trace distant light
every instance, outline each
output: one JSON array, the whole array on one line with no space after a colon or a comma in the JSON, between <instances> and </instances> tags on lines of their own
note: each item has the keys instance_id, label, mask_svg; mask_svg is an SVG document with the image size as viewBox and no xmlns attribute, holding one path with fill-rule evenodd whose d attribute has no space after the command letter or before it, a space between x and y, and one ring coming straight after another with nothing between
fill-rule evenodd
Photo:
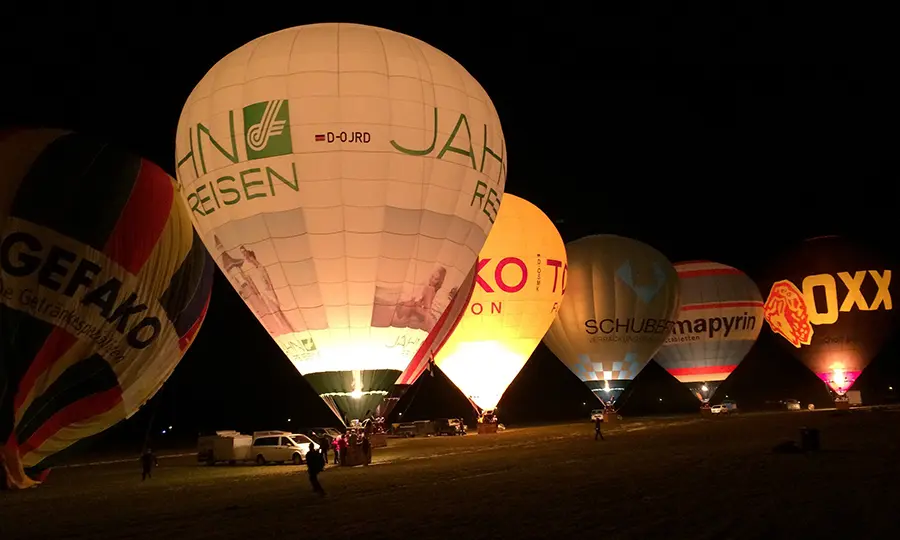
<instances>
[{"instance_id":1,"label":"distant light","mask_svg":"<svg viewBox=\"0 0 900 540\"><path fill-rule=\"evenodd\" d=\"M661 398L659 398L659 401L661 402L664 400Z\"/></svg>"},{"instance_id":2,"label":"distant light","mask_svg":"<svg viewBox=\"0 0 900 540\"><path fill-rule=\"evenodd\" d=\"M586 402L583 402L582 405L585 406L586 404Z\"/></svg>"},{"instance_id":3,"label":"distant light","mask_svg":"<svg viewBox=\"0 0 900 540\"><path fill-rule=\"evenodd\" d=\"M893 391L893 386L889 386L888 389L889 391Z\"/></svg>"},{"instance_id":4,"label":"distant light","mask_svg":"<svg viewBox=\"0 0 900 540\"><path fill-rule=\"evenodd\" d=\"M172 430L173 428L174 427L170 425L169 427L168 425L168 430Z\"/></svg>"},{"instance_id":5,"label":"distant light","mask_svg":"<svg viewBox=\"0 0 900 540\"><path fill-rule=\"evenodd\" d=\"M164 429L161 432L162 434L166 434L167 432L168 431Z\"/></svg>"},{"instance_id":6,"label":"distant light","mask_svg":"<svg viewBox=\"0 0 900 540\"><path fill-rule=\"evenodd\" d=\"M291 422L291 418L289 418L288 417L287 422Z\"/></svg>"},{"instance_id":7,"label":"distant light","mask_svg":"<svg viewBox=\"0 0 900 540\"><path fill-rule=\"evenodd\" d=\"M399 416L402 416L403 415L402 411L400 414L399 412Z\"/></svg>"}]
</instances>

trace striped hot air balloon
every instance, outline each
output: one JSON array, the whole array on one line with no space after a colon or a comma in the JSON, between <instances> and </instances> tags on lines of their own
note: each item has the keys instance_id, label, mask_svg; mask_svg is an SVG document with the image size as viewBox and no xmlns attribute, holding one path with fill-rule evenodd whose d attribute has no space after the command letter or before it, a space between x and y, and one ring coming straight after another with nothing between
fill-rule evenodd
<instances>
[{"instance_id":1,"label":"striped hot air balloon","mask_svg":"<svg viewBox=\"0 0 900 540\"><path fill-rule=\"evenodd\" d=\"M0 454L9 485L27 488L40 473L80 446L79 442L131 416L159 390L192 342L204 318L209 300L214 266L204 246L194 232L187 210L177 201L174 181L155 164L89 137L57 130L19 130L0 134L0 215L3 219L0 255Z\"/></svg>"},{"instance_id":2,"label":"striped hot air balloon","mask_svg":"<svg viewBox=\"0 0 900 540\"><path fill-rule=\"evenodd\" d=\"M762 327L763 317L763 302L757 286L744 272L727 265L706 261L692 261L675 264L681 286L681 306L677 323L655 358L660 365L689 388L694 395L704 403L708 402L721 382L726 379L746 355L756 341Z\"/></svg>"}]
</instances>

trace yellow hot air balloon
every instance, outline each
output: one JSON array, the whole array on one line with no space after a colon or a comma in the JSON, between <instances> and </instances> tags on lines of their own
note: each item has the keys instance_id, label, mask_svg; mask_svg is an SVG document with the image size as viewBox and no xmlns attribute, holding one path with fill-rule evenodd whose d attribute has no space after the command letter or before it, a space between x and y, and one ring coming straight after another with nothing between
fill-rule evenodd
<instances>
[{"instance_id":1,"label":"yellow hot air balloon","mask_svg":"<svg viewBox=\"0 0 900 540\"><path fill-rule=\"evenodd\" d=\"M373 412L429 334L440 330L442 313L474 264L498 212L506 178L505 143L496 110L485 91L461 65L440 51L412 37L379 28L344 23L301 26L269 34L247 43L218 62L194 88L179 119L176 148L178 178L196 229L230 281L301 374L345 422Z\"/></svg>"},{"instance_id":2,"label":"yellow hot air balloon","mask_svg":"<svg viewBox=\"0 0 900 540\"><path fill-rule=\"evenodd\" d=\"M564 243L553 223L540 209L523 199L507 193L496 222L480 254L477 265L474 289L465 312L454 331L435 357L435 363L479 409L489 411L495 408L503 393L522 368L550 326L562 302L566 284L567 261Z\"/></svg>"},{"instance_id":3,"label":"yellow hot air balloon","mask_svg":"<svg viewBox=\"0 0 900 540\"><path fill-rule=\"evenodd\" d=\"M613 235L594 235L571 242L566 246L570 269L568 274L567 299L543 340L551 351L590 388L603 403L614 402L620 393L661 347L671 332L679 309L679 280L676 270L664 255L650 246L636 240Z\"/></svg>"}]
</instances>

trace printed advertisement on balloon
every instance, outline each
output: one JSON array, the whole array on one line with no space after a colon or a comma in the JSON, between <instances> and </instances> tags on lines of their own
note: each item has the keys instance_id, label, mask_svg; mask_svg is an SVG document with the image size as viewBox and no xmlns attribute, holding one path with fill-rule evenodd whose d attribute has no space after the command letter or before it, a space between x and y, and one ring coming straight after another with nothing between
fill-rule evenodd
<instances>
[{"instance_id":1,"label":"printed advertisement on balloon","mask_svg":"<svg viewBox=\"0 0 900 540\"><path fill-rule=\"evenodd\" d=\"M706 309L701 305L686 306L682 307L679 320L672 327L672 332L664 343L668 345L679 343L700 342L710 340L755 340L758 335L763 313L762 302L748 302L728 307L721 304Z\"/></svg>"},{"instance_id":2,"label":"printed advertisement on balloon","mask_svg":"<svg viewBox=\"0 0 900 540\"><path fill-rule=\"evenodd\" d=\"M178 336L160 299L149 298L137 285L141 280L99 252L46 228L15 218L8 218L5 235L0 244L0 262L3 272L0 282L0 302L13 309L21 311L64 330L80 340L93 342L98 353L110 362L120 361L128 355L138 353L157 354L162 350L178 350ZM146 271L158 271L159 265L147 264ZM171 276L158 276L160 281Z\"/></svg>"},{"instance_id":3,"label":"printed advertisement on balloon","mask_svg":"<svg viewBox=\"0 0 900 540\"><path fill-rule=\"evenodd\" d=\"M502 313L504 299L511 295L523 293L532 296L543 291L547 294L564 294L568 267L562 260L553 258L543 258L540 253L528 258L531 264L527 264L522 258L513 256L490 258L479 258L477 265L476 284L472 299L468 307L468 312L472 315L485 315ZM559 306L558 301L549 308L551 312L557 311Z\"/></svg>"},{"instance_id":4,"label":"printed advertisement on balloon","mask_svg":"<svg viewBox=\"0 0 900 540\"><path fill-rule=\"evenodd\" d=\"M797 348L813 343L815 332L815 326L836 324L842 313L857 312L891 311L893 307L890 287L892 275L891 270L859 270L861 271L811 275L803 278L799 287L789 280L777 280L772 286L764 307L764 316L771 329ZM838 281L846 292L842 295L838 295ZM829 336L830 340L840 339L847 340L847 336ZM870 291L865 295L863 289Z\"/></svg>"},{"instance_id":5,"label":"printed advertisement on balloon","mask_svg":"<svg viewBox=\"0 0 900 540\"><path fill-rule=\"evenodd\" d=\"M476 132L481 137L473 138L468 115L433 108L433 124L428 128L431 135L430 145L421 148L409 142L392 138L391 126L356 127L321 133L319 124L304 123L302 118L292 118L290 99L275 99L248 105L212 118L197 118L178 132L177 178L194 222L205 224L201 230L218 225L224 211L234 217L246 217L254 212L253 207L263 203L268 208L286 209L292 204L284 199L302 196L307 189L303 184L336 179L327 172L333 168L329 145L334 144L346 145L344 149L375 157L397 153L416 161L424 158L470 168L472 174L464 175L465 184L456 195L470 207L476 206L483 219L493 223L499 210L501 194L505 184L506 166L502 134L490 131L487 122ZM410 163L410 171L420 168Z\"/></svg>"}]
</instances>

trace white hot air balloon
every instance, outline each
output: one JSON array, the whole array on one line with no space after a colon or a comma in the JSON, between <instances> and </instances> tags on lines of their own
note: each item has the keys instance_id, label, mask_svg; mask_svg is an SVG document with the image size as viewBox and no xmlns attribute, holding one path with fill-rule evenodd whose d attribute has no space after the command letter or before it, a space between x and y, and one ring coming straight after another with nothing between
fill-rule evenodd
<instances>
[{"instance_id":1,"label":"white hot air balloon","mask_svg":"<svg viewBox=\"0 0 900 540\"><path fill-rule=\"evenodd\" d=\"M190 94L179 121L176 146L177 172L195 227L225 274L297 369L344 420L362 418L379 403L429 334L438 330L443 311L473 265L499 209L506 176L505 143L496 110L483 88L464 68L446 54L414 38L384 29L352 24L314 24L272 33L247 43L216 63ZM222 339L240 339L239 331Z\"/></svg>"}]
</instances>

